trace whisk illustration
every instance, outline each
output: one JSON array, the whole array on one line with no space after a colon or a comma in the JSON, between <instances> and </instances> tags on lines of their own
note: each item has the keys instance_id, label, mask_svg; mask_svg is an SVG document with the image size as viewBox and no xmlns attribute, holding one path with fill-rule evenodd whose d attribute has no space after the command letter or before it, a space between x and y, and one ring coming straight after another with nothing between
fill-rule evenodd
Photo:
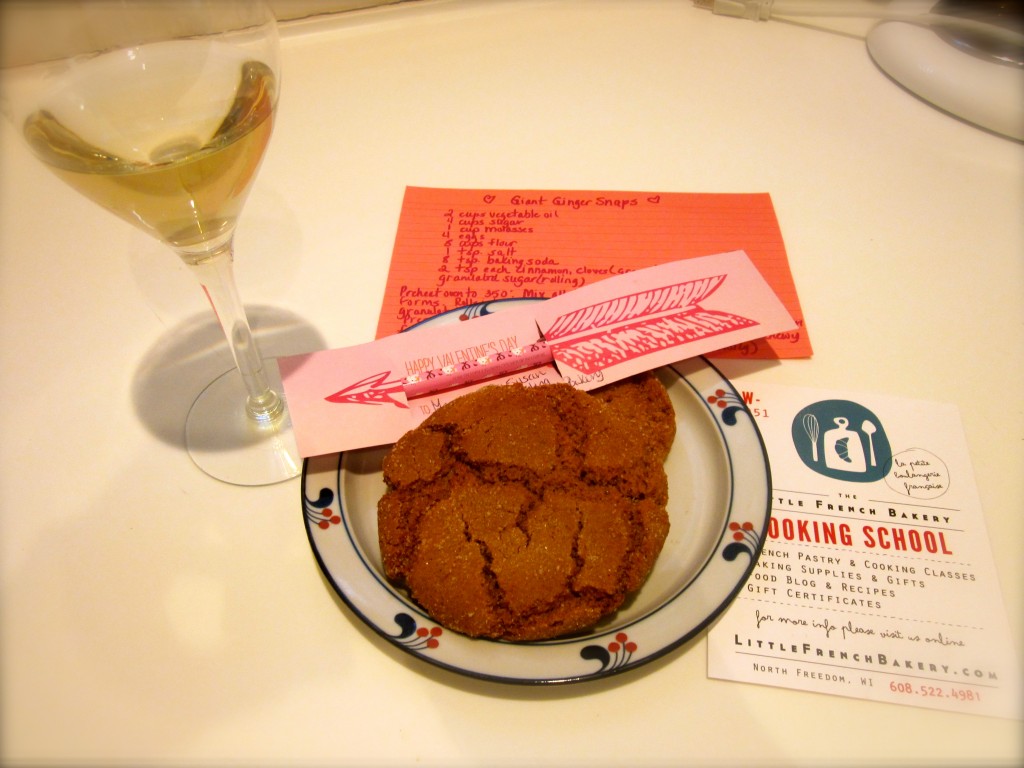
<instances>
[{"instance_id":1,"label":"whisk illustration","mask_svg":"<svg viewBox=\"0 0 1024 768\"><path fill-rule=\"evenodd\" d=\"M812 462L818 462L818 448L819 424L818 420L815 415L811 413L804 415L802 422L804 430L811 442L812 450Z\"/></svg>"}]
</instances>

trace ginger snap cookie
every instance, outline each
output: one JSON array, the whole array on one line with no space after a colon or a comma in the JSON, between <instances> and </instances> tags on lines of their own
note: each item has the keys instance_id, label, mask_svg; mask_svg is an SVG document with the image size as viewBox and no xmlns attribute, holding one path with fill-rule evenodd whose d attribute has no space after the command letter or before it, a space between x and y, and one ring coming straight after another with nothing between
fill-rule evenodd
<instances>
[{"instance_id":1,"label":"ginger snap cookie","mask_svg":"<svg viewBox=\"0 0 1024 768\"><path fill-rule=\"evenodd\" d=\"M469 636L518 641L546 639L584 630L614 611L644 583L668 535L668 484L663 465L675 436L675 413L663 385L651 374L643 374L586 394L563 383L528 388L518 384L485 387L446 404L398 441L383 461L387 491L378 504L379 541L386 576L402 588L439 624Z\"/></svg>"}]
</instances>

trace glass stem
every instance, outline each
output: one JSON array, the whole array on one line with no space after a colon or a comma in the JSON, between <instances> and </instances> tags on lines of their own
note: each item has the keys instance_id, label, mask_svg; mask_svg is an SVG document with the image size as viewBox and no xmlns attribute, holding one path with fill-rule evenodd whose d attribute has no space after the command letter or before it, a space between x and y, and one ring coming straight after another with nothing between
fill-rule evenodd
<instances>
[{"instance_id":1,"label":"glass stem","mask_svg":"<svg viewBox=\"0 0 1024 768\"><path fill-rule=\"evenodd\" d=\"M203 260L189 264L199 281L217 317L229 344L236 367L241 375L248 394L245 409L248 417L261 424L273 422L284 412L284 401L269 385L265 374L262 360L237 290L233 269L233 239L229 240Z\"/></svg>"}]
</instances>

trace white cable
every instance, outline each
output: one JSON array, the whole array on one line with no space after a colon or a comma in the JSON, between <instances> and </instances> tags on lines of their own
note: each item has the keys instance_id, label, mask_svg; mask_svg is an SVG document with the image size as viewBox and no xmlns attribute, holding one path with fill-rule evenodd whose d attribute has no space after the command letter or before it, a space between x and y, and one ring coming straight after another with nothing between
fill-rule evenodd
<instances>
[{"instance_id":1,"label":"white cable","mask_svg":"<svg viewBox=\"0 0 1024 768\"><path fill-rule=\"evenodd\" d=\"M907 22L920 25L958 30L980 32L1010 44L1024 47L1024 33L1005 27L968 18L930 13L937 0L896 0L892 2L880 2L876 0L693 0L695 7L711 10L714 14L761 21L773 18L794 17L858 17Z\"/></svg>"}]
</instances>

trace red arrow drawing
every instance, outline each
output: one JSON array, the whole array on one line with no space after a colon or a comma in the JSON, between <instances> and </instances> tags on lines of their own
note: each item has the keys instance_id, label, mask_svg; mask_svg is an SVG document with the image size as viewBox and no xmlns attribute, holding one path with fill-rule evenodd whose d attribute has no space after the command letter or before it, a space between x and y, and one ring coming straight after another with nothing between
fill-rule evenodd
<instances>
[{"instance_id":1,"label":"red arrow drawing","mask_svg":"<svg viewBox=\"0 0 1024 768\"><path fill-rule=\"evenodd\" d=\"M326 397L325 400L333 403L369 405L381 405L390 403L401 408L408 408L407 404L401 400L395 399L391 394L403 392L403 380L399 379L388 381L391 371L385 371L367 377Z\"/></svg>"}]
</instances>

